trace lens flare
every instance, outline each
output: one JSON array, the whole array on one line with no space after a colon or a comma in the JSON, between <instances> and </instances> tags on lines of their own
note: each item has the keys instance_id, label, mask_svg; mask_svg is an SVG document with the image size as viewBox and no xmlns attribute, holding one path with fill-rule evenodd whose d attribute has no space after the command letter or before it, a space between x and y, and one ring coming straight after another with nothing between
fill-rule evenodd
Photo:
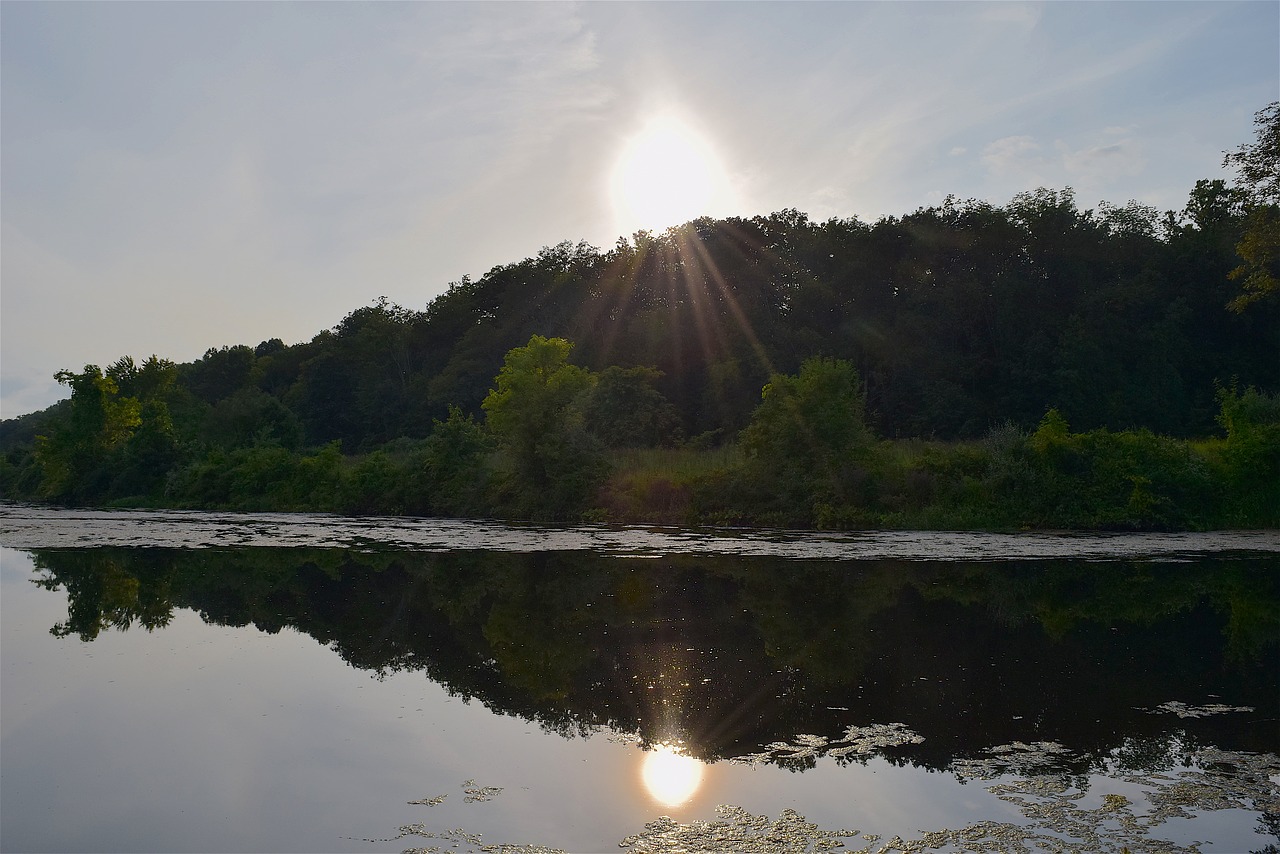
<instances>
[{"instance_id":1,"label":"lens flare","mask_svg":"<svg viewBox=\"0 0 1280 854\"><path fill-rule=\"evenodd\" d=\"M645 754L641 771L645 788L654 800L667 807L676 807L688 802L700 787L703 775L703 764L696 759L680 753L670 745L663 744Z\"/></svg>"},{"instance_id":2,"label":"lens flare","mask_svg":"<svg viewBox=\"0 0 1280 854\"><path fill-rule=\"evenodd\" d=\"M639 228L659 229L712 213L710 209L724 193L724 171L716 154L705 140L680 121L670 118L659 118L652 121L629 142L618 161L611 178L611 192L615 213L619 220Z\"/></svg>"}]
</instances>

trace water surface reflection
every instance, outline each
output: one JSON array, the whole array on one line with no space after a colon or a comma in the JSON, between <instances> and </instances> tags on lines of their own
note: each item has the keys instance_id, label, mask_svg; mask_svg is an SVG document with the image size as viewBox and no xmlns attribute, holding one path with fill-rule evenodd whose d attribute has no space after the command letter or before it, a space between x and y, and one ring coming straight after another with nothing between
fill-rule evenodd
<instances>
[{"instance_id":1,"label":"water surface reflection","mask_svg":"<svg viewBox=\"0 0 1280 854\"><path fill-rule=\"evenodd\" d=\"M645 788L654 801L667 808L683 806L696 794L702 782L704 768L703 763L679 750L677 746L662 742L646 752L641 763L641 775Z\"/></svg>"},{"instance_id":2,"label":"water surface reflection","mask_svg":"<svg viewBox=\"0 0 1280 854\"><path fill-rule=\"evenodd\" d=\"M685 554L640 558L584 551L411 550L366 548L40 548L30 552L40 600L13 598L11 574L5 575L5 849L31 847L32 774L54 761L56 732L86 731L65 715L92 709L104 744L129 701L112 686L118 637L153 637L129 678L152 740L170 747L234 725L246 749L283 751L277 767L300 769L270 800L309 798L334 810L316 766L353 792L345 833L303 839L315 850L399 850L415 840L479 851L501 839L553 844L569 851L690 851L697 834L791 834L814 849L823 839L870 851L1030 847L1070 838L1079 850L1191 850L1195 839L1213 839L1231 850L1262 850L1280 829L1280 727L1280 555L1256 551L1168 559L990 561L810 560L772 556ZM225 668L225 681L203 683L221 653L166 648L195 614L208 629L234 633L240 654L252 659L257 638L307 642L314 651L254 682ZM247 810L214 795L219 816L246 831L241 842L214 835L223 850L280 849ZM121 795L151 770L95 745L95 770L110 769ZM80 807L68 766L43 794L61 815ZM203 764L211 781L237 778L233 738ZM375 724L326 711L364 697ZM398 771L362 766L342 745L374 751ZM173 836L135 834L123 848L172 848ZM112 651L59 676L57 658ZM193 791L179 809L200 810L196 778L168 785ZM200 709L172 704L184 691L205 692ZM23 709L38 696L66 698L38 714ZM43 640L16 633L38 612ZM281 687L315 687L305 701L279 694ZM320 677L332 660L350 665L345 675ZM130 745L131 723L120 717L116 740ZM926 827L938 835L893 842Z\"/></svg>"},{"instance_id":3,"label":"water surface reflection","mask_svg":"<svg viewBox=\"0 0 1280 854\"><path fill-rule=\"evenodd\" d=\"M833 737L852 725L905 723L928 739L902 754L904 760L942 770L977 747L1053 738L1089 756L1112 747L1117 736L1161 733L1169 720L1241 749L1274 750L1280 581L1274 558L1236 558L1175 563L1054 561L951 564L886 561L842 563L703 557L640 561L578 553L378 552L282 549L230 550L96 549L37 551L38 584L68 593L68 616L50 629L89 641L108 629L163 627L177 608L191 608L207 622L277 632L288 627L320 639L351 665L377 673L419 669L457 694L564 734L610 729L652 744L679 739L689 753L709 761L749 755L803 732ZM1179 718L1170 702L1252 708L1254 712ZM814 758L810 751L775 749L770 760L799 767Z\"/></svg>"}]
</instances>

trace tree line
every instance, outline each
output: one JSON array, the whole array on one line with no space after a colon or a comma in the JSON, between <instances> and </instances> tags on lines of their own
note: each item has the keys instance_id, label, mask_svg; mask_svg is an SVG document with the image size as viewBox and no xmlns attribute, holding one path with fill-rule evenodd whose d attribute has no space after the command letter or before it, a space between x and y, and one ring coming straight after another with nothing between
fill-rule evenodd
<instances>
[{"instance_id":1,"label":"tree line","mask_svg":"<svg viewBox=\"0 0 1280 854\"><path fill-rule=\"evenodd\" d=\"M698 498L697 482L674 478L671 500L700 519L751 519L806 524L893 524L949 492L997 483L1016 459L979 464L939 451L893 463L874 442L913 439L991 448L1036 435L1041 456L1064 442L1121 460L1171 458L1168 442L1228 434L1235 450L1177 445L1199 459L1178 489L1146 497L1165 474L1116 462L1113 480L1131 485L1132 508L1065 514L1059 508L987 524L1043 524L1048 517L1102 525L1210 525L1266 520L1273 490L1235 501L1244 469L1275 470L1274 397L1280 390L1280 177L1280 104L1259 112L1257 140L1226 156L1239 181L1198 181L1182 211L1162 213L1137 203L1080 210L1070 189L1023 192L1004 205L953 198L904 216L815 222L794 209L752 218L699 219L659 234L641 232L605 251L567 242L453 285L419 312L379 299L304 343L211 348L197 361L179 365L157 357L58 373L72 400L0 425L0 487L6 497L76 503L128 503L572 517L626 503L627 483L609 482L610 453L622 448L733 449L713 496L736 496L737 507ZM1137 436L1125 450L1101 450L1099 436ZM1215 518L1188 510L1195 502L1220 504Z\"/></svg>"}]
</instances>

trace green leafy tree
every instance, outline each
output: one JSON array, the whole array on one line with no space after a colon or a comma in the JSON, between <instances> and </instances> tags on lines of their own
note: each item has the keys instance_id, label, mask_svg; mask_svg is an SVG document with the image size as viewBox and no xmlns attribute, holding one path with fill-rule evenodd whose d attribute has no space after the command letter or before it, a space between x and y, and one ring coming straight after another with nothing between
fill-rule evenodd
<instances>
[{"instance_id":1,"label":"green leafy tree","mask_svg":"<svg viewBox=\"0 0 1280 854\"><path fill-rule=\"evenodd\" d=\"M403 469L382 449L365 456L341 478L337 499L338 507L343 513L366 514L399 515L403 514L403 496L406 478Z\"/></svg>"},{"instance_id":2,"label":"green leafy tree","mask_svg":"<svg viewBox=\"0 0 1280 854\"><path fill-rule=\"evenodd\" d=\"M1241 282L1241 293L1227 305L1232 311L1241 312L1249 305L1280 293L1280 102L1273 102L1255 115L1256 141L1241 145L1237 150L1226 155L1223 165L1237 168L1239 176L1238 186L1246 197L1247 216L1244 233L1235 248L1243 263L1231 271L1230 277Z\"/></svg>"},{"instance_id":3,"label":"green leafy tree","mask_svg":"<svg viewBox=\"0 0 1280 854\"><path fill-rule=\"evenodd\" d=\"M1203 458L1184 443L1143 430L1112 432L1102 428L1074 434L1059 411L1050 408L1026 444L1033 453L1032 468L1024 473L1022 507L1012 508L1018 524L1089 528L1190 529L1204 527L1217 505L1212 479Z\"/></svg>"},{"instance_id":4,"label":"green leafy tree","mask_svg":"<svg viewBox=\"0 0 1280 854\"><path fill-rule=\"evenodd\" d=\"M181 453L168 407L164 400L152 398L141 402L140 423L123 447L118 472L110 485L112 496L145 496L158 497L162 491L168 471L181 459Z\"/></svg>"},{"instance_id":5,"label":"green leafy tree","mask_svg":"<svg viewBox=\"0 0 1280 854\"><path fill-rule=\"evenodd\" d=\"M674 407L653 384L663 375L661 371L651 367L624 368L612 365L599 373L597 381L583 402L583 416L586 429L610 448L652 447L673 444L679 433L679 417Z\"/></svg>"},{"instance_id":6,"label":"green leafy tree","mask_svg":"<svg viewBox=\"0 0 1280 854\"><path fill-rule=\"evenodd\" d=\"M136 398L120 396L116 380L95 365L86 365L82 372L60 371L55 376L58 382L71 387L72 393L69 417L60 423L47 435L38 437L36 454L43 471L42 493L48 498L75 503L94 499L103 493L107 485L104 481L105 465L110 454L126 442L141 423L141 406Z\"/></svg>"},{"instance_id":7,"label":"green leafy tree","mask_svg":"<svg viewBox=\"0 0 1280 854\"><path fill-rule=\"evenodd\" d=\"M1230 271L1230 278L1241 281L1242 293L1227 304L1232 311L1241 312L1249 305L1280 292L1280 207L1273 205L1264 205L1253 208L1249 213L1245 232L1236 248L1244 263Z\"/></svg>"},{"instance_id":8,"label":"green leafy tree","mask_svg":"<svg viewBox=\"0 0 1280 854\"><path fill-rule=\"evenodd\" d=\"M200 360L184 367L183 376L184 385L197 397L211 404L215 403L250 383L256 358L254 349L243 344L229 347L209 348Z\"/></svg>"},{"instance_id":9,"label":"green leafy tree","mask_svg":"<svg viewBox=\"0 0 1280 854\"><path fill-rule=\"evenodd\" d=\"M1237 150L1226 155L1224 165L1234 167L1239 171L1240 181L1255 202L1262 203L1280 204L1280 101L1271 103L1255 114L1256 140L1252 143L1242 144Z\"/></svg>"},{"instance_id":10,"label":"green leafy tree","mask_svg":"<svg viewBox=\"0 0 1280 854\"><path fill-rule=\"evenodd\" d=\"M105 374L117 383L119 396L123 399L137 401L139 408L139 423L115 456L114 465L115 475L109 487L112 496L155 496L161 492L168 471L179 461L181 454L169 402L177 395L178 368L173 362L152 355L139 366L128 355L110 366Z\"/></svg>"},{"instance_id":11,"label":"green leafy tree","mask_svg":"<svg viewBox=\"0 0 1280 854\"><path fill-rule=\"evenodd\" d=\"M523 515L547 518L569 518L583 509L608 470L597 442L585 431L578 401L595 383L594 374L567 361L573 345L565 339L533 335L526 346L514 348L505 355L504 364L483 404L487 425L509 455L512 467L511 483L517 510Z\"/></svg>"},{"instance_id":12,"label":"green leafy tree","mask_svg":"<svg viewBox=\"0 0 1280 854\"><path fill-rule=\"evenodd\" d=\"M1183 211L1183 218L1191 223L1198 231L1213 233L1224 230L1234 230L1244 214L1245 197L1241 190L1230 186L1222 179L1202 179L1197 181L1189 196Z\"/></svg>"},{"instance_id":13,"label":"green leafy tree","mask_svg":"<svg viewBox=\"0 0 1280 854\"><path fill-rule=\"evenodd\" d=\"M1267 395L1250 386L1243 393L1234 388L1219 388L1220 413L1218 421L1228 434L1224 457L1229 492L1227 504L1237 518L1225 520L1229 524L1240 524L1242 520L1265 525L1280 525L1280 395Z\"/></svg>"},{"instance_id":14,"label":"green leafy tree","mask_svg":"<svg viewBox=\"0 0 1280 854\"><path fill-rule=\"evenodd\" d=\"M208 443L227 448L232 448L258 444L277 444L287 448L297 448L301 441L302 429L297 417L274 396L255 388L248 387L240 389L214 405L205 419L201 436Z\"/></svg>"},{"instance_id":15,"label":"green leafy tree","mask_svg":"<svg viewBox=\"0 0 1280 854\"><path fill-rule=\"evenodd\" d=\"M861 381L854 366L846 360L817 357L805 361L796 376L775 374L762 391L762 401L742 435L743 448L749 456L760 458L782 458L802 464L806 469L815 470L865 447L871 438L865 422L865 401Z\"/></svg>"},{"instance_id":16,"label":"green leafy tree","mask_svg":"<svg viewBox=\"0 0 1280 854\"><path fill-rule=\"evenodd\" d=\"M865 422L865 395L859 375L851 362L828 358L811 358L803 363L797 376L775 374L762 391L762 400L741 436L741 445L747 457L747 471L754 488L773 494L777 506L809 512L818 503L837 501L841 476L868 448L873 437Z\"/></svg>"},{"instance_id":17,"label":"green leafy tree","mask_svg":"<svg viewBox=\"0 0 1280 854\"><path fill-rule=\"evenodd\" d=\"M492 437L469 415L464 415L458 406L450 406L447 420L435 420L432 434L426 441L416 464L416 476L410 479L411 507L418 512L450 516L478 515L485 512L492 473L488 460L493 444Z\"/></svg>"}]
</instances>

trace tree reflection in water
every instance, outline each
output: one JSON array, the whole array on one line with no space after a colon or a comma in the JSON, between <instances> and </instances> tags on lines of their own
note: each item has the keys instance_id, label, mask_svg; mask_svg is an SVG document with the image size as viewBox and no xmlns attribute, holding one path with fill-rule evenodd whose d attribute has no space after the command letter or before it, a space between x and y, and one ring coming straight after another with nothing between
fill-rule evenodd
<instances>
[{"instance_id":1,"label":"tree reflection in water","mask_svg":"<svg viewBox=\"0 0 1280 854\"><path fill-rule=\"evenodd\" d=\"M1221 747L1276 752L1280 738L1272 723L1280 711L1280 559L1273 556L1174 563L1057 561L988 563L806 562L766 558L700 557L642 560L573 553L418 552L278 549L72 549L35 552L41 586L68 591L68 619L52 631L91 640L104 630L164 626L175 608L191 608L211 623L278 631L287 626L313 636L352 665L378 673L418 669L454 693L568 736L608 728L651 745L671 741L704 761L756 756L805 732L835 740L850 727L899 724L924 737L880 746L894 759L940 770L993 745L1051 740L1068 745L1086 763L1114 747L1117 732L1137 738L1165 733L1170 722ZM846 762L863 754L833 744L816 751L774 749L772 761L802 769L820 753ZM1256 711L1178 718L1176 704L1191 708L1216 700Z\"/></svg>"},{"instance_id":2,"label":"tree reflection in water","mask_svg":"<svg viewBox=\"0 0 1280 854\"><path fill-rule=\"evenodd\" d=\"M691 796L701 764L730 760L802 771L822 762L865 762L873 755L981 782L1024 813L1021 823L939 831L915 841L862 839L819 830L794 813L771 819L728 808L715 823L657 823L622 844L636 851L717 850L691 846L696 835L798 834L813 851L841 839L850 850L907 851L938 843L962 850L1073 845L1089 850L1145 850L1153 827L1190 811L1239 807L1259 811L1264 831L1280 824L1280 801L1270 777L1279 772L1280 558L1232 556L1195 561L849 562L696 556L643 560L582 553L422 552L282 549L75 549L36 551L40 585L68 591L68 617L51 631L89 641L108 629L162 628L177 608L192 608L208 623L305 632L357 667L375 672L420 671L453 693L568 737L607 729L650 750L652 798L672 806ZM1142 785L1155 807L1143 814L1119 795L1087 810L1081 803L1091 774ZM658 764L682 759L686 770L657 772Z\"/></svg>"}]
</instances>

